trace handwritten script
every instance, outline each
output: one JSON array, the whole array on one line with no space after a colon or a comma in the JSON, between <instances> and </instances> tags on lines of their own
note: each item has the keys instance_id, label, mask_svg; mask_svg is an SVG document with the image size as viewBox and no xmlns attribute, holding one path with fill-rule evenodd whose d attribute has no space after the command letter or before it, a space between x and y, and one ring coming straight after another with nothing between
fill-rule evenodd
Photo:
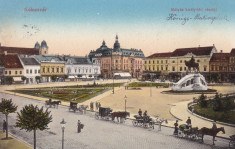
<instances>
[{"instance_id":1,"label":"handwritten script","mask_svg":"<svg viewBox=\"0 0 235 149\"><path fill-rule=\"evenodd\" d=\"M171 13L169 13L166 19L168 21L177 21L184 25L188 22L191 21L208 21L212 24L216 21L220 20L220 21L224 20L225 21L229 21L227 15L223 15L215 13L213 15L213 12L217 12L218 11L217 8L205 8L207 9L199 8L171 8ZM194 14L184 13L186 12L191 12L196 13ZM207 12L211 12L209 13ZM212 12L212 15L211 13Z\"/></svg>"}]
</instances>

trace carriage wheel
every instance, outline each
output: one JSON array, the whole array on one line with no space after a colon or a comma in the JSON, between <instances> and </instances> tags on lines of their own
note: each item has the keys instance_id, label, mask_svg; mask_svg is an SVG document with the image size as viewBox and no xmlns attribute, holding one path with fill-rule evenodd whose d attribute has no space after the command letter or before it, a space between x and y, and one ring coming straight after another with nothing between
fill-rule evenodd
<instances>
[{"instance_id":1,"label":"carriage wheel","mask_svg":"<svg viewBox=\"0 0 235 149\"><path fill-rule=\"evenodd\" d=\"M136 120L133 120L132 123L135 127L139 124L138 123Z\"/></svg>"},{"instance_id":2,"label":"carriage wheel","mask_svg":"<svg viewBox=\"0 0 235 149\"><path fill-rule=\"evenodd\" d=\"M97 114L95 114L95 118L98 119L99 119L99 115Z\"/></svg>"},{"instance_id":3,"label":"carriage wheel","mask_svg":"<svg viewBox=\"0 0 235 149\"><path fill-rule=\"evenodd\" d=\"M149 123L149 128L155 129L154 128L154 127L153 123Z\"/></svg>"},{"instance_id":4,"label":"carriage wheel","mask_svg":"<svg viewBox=\"0 0 235 149\"><path fill-rule=\"evenodd\" d=\"M148 123L144 123L143 126L144 128L148 128Z\"/></svg>"},{"instance_id":5,"label":"carriage wheel","mask_svg":"<svg viewBox=\"0 0 235 149\"><path fill-rule=\"evenodd\" d=\"M182 138L184 136L183 132L179 130L178 133L178 137Z\"/></svg>"}]
</instances>

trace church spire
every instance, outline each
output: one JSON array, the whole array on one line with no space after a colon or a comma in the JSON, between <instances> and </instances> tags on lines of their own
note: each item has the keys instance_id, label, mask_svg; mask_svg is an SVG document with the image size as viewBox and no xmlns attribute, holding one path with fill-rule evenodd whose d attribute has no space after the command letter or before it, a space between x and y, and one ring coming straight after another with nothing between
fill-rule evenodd
<instances>
[{"instance_id":1,"label":"church spire","mask_svg":"<svg viewBox=\"0 0 235 149\"><path fill-rule=\"evenodd\" d=\"M116 35L116 36L115 40L116 38L114 45L114 50L120 50L120 44L118 40L118 35Z\"/></svg>"}]
</instances>

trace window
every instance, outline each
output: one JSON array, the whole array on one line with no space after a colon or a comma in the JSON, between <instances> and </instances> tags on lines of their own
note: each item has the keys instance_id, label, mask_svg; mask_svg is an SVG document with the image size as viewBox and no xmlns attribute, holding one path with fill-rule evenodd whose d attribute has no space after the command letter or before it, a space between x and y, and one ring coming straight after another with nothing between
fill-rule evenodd
<instances>
[{"instance_id":1,"label":"window","mask_svg":"<svg viewBox=\"0 0 235 149\"><path fill-rule=\"evenodd\" d=\"M156 61L153 61L153 65L154 63Z\"/></svg>"},{"instance_id":2,"label":"window","mask_svg":"<svg viewBox=\"0 0 235 149\"><path fill-rule=\"evenodd\" d=\"M150 66L149 65L149 70L151 70Z\"/></svg>"},{"instance_id":3,"label":"window","mask_svg":"<svg viewBox=\"0 0 235 149\"><path fill-rule=\"evenodd\" d=\"M163 66L161 66L161 70L163 70Z\"/></svg>"},{"instance_id":4,"label":"window","mask_svg":"<svg viewBox=\"0 0 235 149\"><path fill-rule=\"evenodd\" d=\"M159 64L159 61L157 61L157 64Z\"/></svg>"},{"instance_id":5,"label":"window","mask_svg":"<svg viewBox=\"0 0 235 149\"><path fill-rule=\"evenodd\" d=\"M38 73L40 73L40 69L38 69Z\"/></svg>"},{"instance_id":6,"label":"window","mask_svg":"<svg viewBox=\"0 0 235 149\"><path fill-rule=\"evenodd\" d=\"M211 66L211 70L214 71L214 66Z\"/></svg>"},{"instance_id":7,"label":"window","mask_svg":"<svg viewBox=\"0 0 235 149\"><path fill-rule=\"evenodd\" d=\"M7 71L5 71L5 74L7 74Z\"/></svg>"},{"instance_id":8,"label":"window","mask_svg":"<svg viewBox=\"0 0 235 149\"><path fill-rule=\"evenodd\" d=\"M174 59L172 62L173 63L175 63Z\"/></svg>"},{"instance_id":9,"label":"window","mask_svg":"<svg viewBox=\"0 0 235 149\"><path fill-rule=\"evenodd\" d=\"M173 71L175 71L175 67L173 65L172 70Z\"/></svg>"},{"instance_id":10,"label":"window","mask_svg":"<svg viewBox=\"0 0 235 149\"><path fill-rule=\"evenodd\" d=\"M118 63L118 60L116 60L116 63Z\"/></svg>"},{"instance_id":11,"label":"window","mask_svg":"<svg viewBox=\"0 0 235 149\"><path fill-rule=\"evenodd\" d=\"M182 67L180 67L180 71L182 71Z\"/></svg>"},{"instance_id":12,"label":"window","mask_svg":"<svg viewBox=\"0 0 235 149\"><path fill-rule=\"evenodd\" d=\"M18 71L15 71L16 76L18 73Z\"/></svg>"},{"instance_id":13,"label":"window","mask_svg":"<svg viewBox=\"0 0 235 149\"><path fill-rule=\"evenodd\" d=\"M166 72L168 69L168 67L166 65L165 68Z\"/></svg>"},{"instance_id":14,"label":"window","mask_svg":"<svg viewBox=\"0 0 235 149\"><path fill-rule=\"evenodd\" d=\"M199 58L197 61L198 62L200 62Z\"/></svg>"},{"instance_id":15,"label":"window","mask_svg":"<svg viewBox=\"0 0 235 149\"><path fill-rule=\"evenodd\" d=\"M59 73L59 67L57 67L57 73Z\"/></svg>"},{"instance_id":16,"label":"window","mask_svg":"<svg viewBox=\"0 0 235 149\"><path fill-rule=\"evenodd\" d=\"M11 75L11 71L9 71L9 75Z\"/></svg>"},{"instance_id":17,"label":"window","mask_svg":"<svg viewBox=\"0 0 235 149\"><path fill-rule=\"evenodd\" d=\"M219 70L221 71L222 70L222 66L219 66Z\"/></svg>"},{"instance_id":18,"label":"window","mask_svg":"<svg viewBox=\"0 0 235 149\"><path fill-rule=\"evenodd\" d=\"M147 64L147 61L145 61L145 64Z\"/></svg>"},{"instance_id":19,"label":"window","mask_svg":"<svg viewBox=\"0 0 235 149\"><path fill-rule=\"evenodd\" d=\"M22 74L22 71L20 71L20 74Z\"/></svg>"},{"instance_id":20,"label":"window","mask_svg":"<svg viewBox=\"0 0 235 149\"><path fill-rule=\"evenodd\" d=\"M167 59L166 61L165 59L165 63L168 63Z\"/></svg>"},{"instance_id":21,"label":"window","mask_svg":"<svg viewBox=\"0 0 235 149\"><path fill-rule=\"evenodd\" d=\"M155 67L153 65L153 70L155 70Z\"/></svg>"},{"instance_id":22,"label":"window","mask_svg":"<svg viewBox=\"0 0 235 149\"><path fill-rule=\"evenodd\" d=\"M45 73L45 68L43 68L43 73Z\"/></svg>"},{"instance_id":23,"label":"window","mask_svg":"<svg viewBox=\"0 0 235 149\"><path fill-rule=\"evenodd\" d=\"M180 63L182 63L182 60L180 60Z\"/></svg>"},{"instance_id":24,"label":"window","mask_svg":"<svg viewBox=\"0 0 235 149\"><path fill-rule=\"evenodd\" d=\"M47 72L50 72L50 68L47 68Z\"/></svg>"},{"instance_id":25,"label":"window","mask_svg":"<svg viewBox=\"0 0 235 149\"><path fill-rule=\"evenodd\" d=\"M159 71L159 66L157 66L157 71Z\"/></svg>"},{"instance_id":26,"label":"window","mask_svg":"<svg viewBox=\"0 0 235 149\"><path fill-rule=\"evenodd\" d=\"M63 68L61 68L61 73L63 73Z\"/></svg>"},{"instance_id":27,"label":"window","mask_svg":"<svg viewBox=\"0 0 235 149\"><path fill-rule=\"evenodd\" d=\"M149 61L149 64L151 64L151 61Z\"/></svg>"},{"instance_id":28,"label":"window","mask_svg":"<svg viewBox=\"0 0 235 149\"><path fill-rule=\"evenodd\" d=\"M26 74L30 73L29 72L28 68L27 70L26 68Z\"/></svg>"},{"instance_id":29,"label":"window","mask_svg":"<svg viewBox=\"0 0 235 149\"><path fill-rule=\"evenodd\" d=\"M30 74L32 74L32 69L30 69Z\"/></svg>"},{"instance_id":30,"label":"window","mask_svg":"<svg viewBox=\"0 0 235 149\"><path fill-rule=\"evenodd\" d=\"M186 69L188 68L184 67L184 71L186 71Z\"/></svg>"},{"instance_id":31,"label":"window","mask_svg":"<svg viewBox=\"0 0 235 149\"><path fill-rule=\"evenodd\" d=\"M35 68L35 74L37 74L37 70Z\"/></svg>"},{"instance_id":32,"label":"window","mask_svg":"<svg viewBox=\"0 0 235 149\"><path fill-rule=\"evenodd\" d=\"M54 68L52 68L52 73L54 73Z\"/></svg>"},{"instance_id":33,"label":"window","mask_svg":"<svg viewBox=\"0 0 235 149\"><path fill-rule=\"evenodd\" d=\"M208 67L204 66L204 71L207 71L207 68Z\"/></svg>"},{"instance_id":34,"label":"window","mask_svg":"<svg viewBox=\"0 0 235 149\"><path fill-rule=\"evenodd\" d=\"M161 65L163 62L163 60L161 60Z\"/></svg>"}]
</instances>

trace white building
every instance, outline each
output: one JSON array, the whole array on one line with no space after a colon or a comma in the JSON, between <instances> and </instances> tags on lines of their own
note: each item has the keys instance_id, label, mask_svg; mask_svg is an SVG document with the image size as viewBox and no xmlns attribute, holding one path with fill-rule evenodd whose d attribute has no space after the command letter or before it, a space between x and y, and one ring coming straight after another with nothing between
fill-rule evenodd
<instances>
[{"instance_id":1,"label":"white building","mask_svg":"<svg viewBox=\"0 0 235 149\"><path fill-rule=\"evenodd\" d=\"M92 63L87 57L69 56L63 56L63 58L65 61L65 65L66 75L68 75L68 78L72 79L81 78L95 78L101 74L100 69L100 64L96 63Z\"/></svg>"},{"instance_id":2,"label":"white building","mask_svg":"<svg viewBox=\"0 0 235 149\"><path fill-rule=\"evenodd\" d=\"M19 56L19 57L24 69L24 73L23 73L26 78L25 82L23 82L27 84L38 83L36 82L40 80L36 80L36 76L41 76L40 73L40 65L37 60L33 57L29 57L26 55L23 55Z\"/></svg>"}]
</instances>

